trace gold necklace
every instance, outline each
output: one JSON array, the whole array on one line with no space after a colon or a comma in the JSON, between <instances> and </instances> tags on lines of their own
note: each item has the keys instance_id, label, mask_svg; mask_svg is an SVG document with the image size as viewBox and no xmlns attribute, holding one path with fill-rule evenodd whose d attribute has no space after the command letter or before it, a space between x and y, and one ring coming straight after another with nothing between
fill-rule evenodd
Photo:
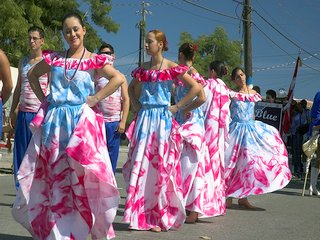
<instances>
[{"instance_id":1,"label":"gold necklace","mask_svg":"<svg viewBox=\"0 0 320 240\"><path fill-rule=\"evenodd\" d=\"M67 75L66 68L67 57L69 52L69 48L66 52L64 64L64 76L67 81L72 81L74 78L80 66L82 60L84 56L86 49L87 48L84 48L81 58L80 57L78 65L77 67L71 78L70 79Z\"/></svg>"}]
</instances>

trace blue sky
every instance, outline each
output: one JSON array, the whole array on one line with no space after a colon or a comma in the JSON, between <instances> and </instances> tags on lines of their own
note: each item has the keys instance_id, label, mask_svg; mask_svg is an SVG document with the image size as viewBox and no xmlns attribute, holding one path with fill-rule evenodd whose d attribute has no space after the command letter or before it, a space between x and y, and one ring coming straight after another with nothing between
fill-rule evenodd
<instances>
[{"instance_id":1,"label":"blue sky","mask_svg":"<svg viewBox=\"0 0 320 240\"><path fill-rule=\"evenodd\" d=\"M254 85L259 85L263 96L266 90L271 88L277 91L281 88L288 89L292 78L295 60L301 47L301 55L304 65L299 69L294 97L311 99L320 88L320 48L319 43L320 33L317 25L320 21L320 0L252 0L252 6L254 10L252 14L252 19L255 24L252 28ZM179 38L182 32L189 32L193 38L212 33L216 27L220 26L224 28L231 40L242 40L242 24L239 20L231 18L237 18L241 16L242 10L241 0L198 0L193 2L210 10L206 10L180 0L149 0L150 6L146 8L153 13L146 16L147 24L146 30L158 28L165 32L169 43L169 51L165 53L165 57L172 60L176 61ZM100 36L106 41L110 42L115 48L117 58L115 66L126 75L130 81L130 72L137 66L139 41L139 30L136 25L142 17L135 12L140 10L142 1L136 0L127 1L123 0L114 0L110 15L114 21L120 24L120 30L115 34L106 32L98 29ZM214 12L223 14L231 17L226 17Z\"/></svg>"}]
</instances>

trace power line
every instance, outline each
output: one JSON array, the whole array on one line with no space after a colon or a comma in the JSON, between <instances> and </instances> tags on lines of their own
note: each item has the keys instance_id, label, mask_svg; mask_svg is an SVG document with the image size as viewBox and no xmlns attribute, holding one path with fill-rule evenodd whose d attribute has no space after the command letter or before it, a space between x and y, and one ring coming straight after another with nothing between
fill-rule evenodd
<instances>
[{"instance_id":1,"label":"power line","mask_svg":"<svg viewBox=\"0 0 320 240\"><path fill-rule=\"evenodd\" d=\"M298 48L302 50L310 55L314 55L314 59L315 58L319 60L320 60L317 56L306 50L289 38L276 28L267 20L260 14L259 15L258 11L252 8L253 13L254 12L270 26L277 32L281 35L287 40ZM277 44L270 38L254 23L253 23L256 28L264 35L274 44L287 54L289 56L293 58L292 56ZM320 72L320 70L314 68L308 65L304 64L307 67L316 71ZM232 0L235 2L239 4L245 5L241 2L236 0Z\"/></svg>"},{"instance_id":2,"label":"power line","mask_svg":"<svg viewBox=\"0 0 320 240\"><path fill-rule=\"evenodd\" d=\"M267 13L268 18L273 20L274 23L281 29L282 29L282 31L286 32L285 29L283 29L273 17L265 10L258 0L255 1L263 11L263 13L264 11L266 15ZM287 32L288 35L292 38L294 38L294 36L290 36L290 33Z\"/></svg>"},{"instance_id":3,"label":"power line","mask_svg":"<svg viewBox=\"0 0 320 240\"><path fill-rule=\"evenodd\" d=\"M280 10L282 12L286 14L287 16L292 17L295 21L295 26L296 24L298 28L299 27L305 30L305 31L309 31L309 33L311 33L310 28L305 28L306 25L303 24L301 20L302 19L297 17L299 17L299 13L298 16L296 12L292 13L289 9L285 7L284 9ZM308 7L307 5L309 5L311 1L312 2L311 7L315 8L319 8L319 6L316 6L312 5L316 2L319 3L319 1L310 0L308 1L301 1L302 4L303 2L303 8ZM315 30L317 31L312 31L312 36L315 38L319 38L319 31ZM277 3L280 8L283 8L283 5L278 2L279 3Z\"/></svg>"},{"instance_id":4,"label":"power line","mask_svg":"<svg viewBox=\"0 0 320 240\"><path fill-rule=\"evenodd\" d=\"M292 56L284 49L275 42L261 29L253 22L252 22L254 27L256 27L256 29L262 33L265 37L275 45L281 50L287 54L287 56L292 57L290 58L296 59Z\"/></svg>"},{"instance_id":5,"label":"power line","mask_svg":"<svg viewBox=\"0 0 320 240\"><path fill-rule=\"evenodd\" d=\"M140 67L142 63L145 62L146 55L145 46L144 48L145 43L146 27L146 15L151 14L153 13L145 8L150 7L150 3L148 3L144 1L143 0L141 4L142 8L143 9L136 11L137 14L141 14L142 19L141 20L136 26L139 28L139 65Z\"/></svg>"},{"instance_id":6,"label":"power line","mask_svg":"<svg viewBox=\"0 0 320 240\"><path fill-rule=\"evenodd\" d=\"M271 27L282 36L287 40L298 48L302 50L310 55L311 55L313 54L303 48L295 42L289 38L276 28L267 20L260 14L259 15L258 11L253 8L252 9L253 13L254 12L262 19ZM232 0L232 1L237 3L240 4L244 5L245 4L241 2L236 0ZM320 60L320 58L316 57L315 58L319 60ZM315 68L314 70L316 70ZM259 2L258 3L259 5Z\"/></svg>"},{"instance_id":7,"label":"power line","mask_svg":"<svg viewBox=\"0 0 320 240\"><path fill-rule=\"evenodd\" d=\"M256 55L253 57L258 58L269 58L280 57L284 57L289 56L286 54L278 54L276 55ZM296 53L290 53L289 55L292 56L296 56ZM318 54L319 51L313 51L317 53L314 54Z\"/></svg>"},{"instance_id":8,"label":"power line","mask_svg":"<svg viewBox=\"0 0 320 240\"><path fill-rule=\"evenodd\" d=\"M229 15L219 12L215 10L210 9L201 5L200 5L188 0L182 0L185 2L197 7L205 10L211 12L215 13L222 16L236 20L246 21L245 19L239 18Z\"/></svg>"},{"instance_id":9,"label":"power line","mask_svg":"<svg viewBox=\"0 0 320 240\"><path fill-rule=\"evenodd\" d=\"M303 48L292 40L290 39L280 31L276 28L268 21L255 10L253 8L253 12L254 12L262 19L272 28L287 40L291 43L298 48L302 50L310 55L311 55L313 54ZM320 60L320 58L316 57L315 57L316 59Z\"/></svg>"},{"instance_id":10,"label":"power line","mask_svg":"<svg viewBox=\"0 0 320 240\"><path fill-rule=\"evenodd\" d=\"M243 46L244 36L243 23L240 19L239 21L238 29L239 37L240 40L239 41L241 45L240 58L241 60L243 57ZM237 10L240 5L239 3L238 3L235 9L235 14L237 17L237 18L241 19L238 14L237 11Z\"/></svg>"},{"instance_id":11,"label":"power line","mask_svg":"<svg viewBox=\"0 0 320 240\"><path fill-rule=\"evenodd\" d=\"M119 57L117 57L117 60L121 59L128 56L138 52L140 50L136 50L134 51Z\"/></svg>"},{"instance_id":12,"label":"power line","mask_svg":"<svg viewBox=\"0 0 320 240\"><path fill-rule=\"evenodd\" d=\"M234 2L238 4L245 5L244 3L236 0L231 0Z\"/></svg>"},{"instance_id":13,"label":"power line","mask_svg":"<svg viewBox=\"0 0 320 240\"><path fill-rule=\"evenodd\" d=\"M112 3L112 7L113 6L119 7L117 6L124 7L130 7L134 6L134 7L142 5L139 3ZM164 4L158 3L150 3L150 6L158 6L173 5L177 5L186 4L182 1L177 1L173 2ZM194 0L194 2L198 2L201 0Z\"/></svg>"},{"instance_id":14,"label":"power line","mask_svg":"<svg viewBox=\"0 0 320 240\"><path fill-rule=\"evenodd\" d=\"M296 58L292 56L285 50L276 43L262 30L254 23L253 24L265 37L280 49L284 52L291 58L295 59ZM314 68L304 63L303 64L303 65L318 72L320 72L320 70ZM311 56L312 56L317 59L318 59L317 54L314 54L306 52L307 53Z\"/></svg>"},{"instance_id":15,"label":"power line","mask_svg":"<svg viewBox=\"0 0 320 240\"><path fill-rule=\"evenodd\" d=\"M127 75L129 70L131 69L133 65L137 63L136 61L139 55L137 54L134 59L132 63L128 68L125 73L125 75Z\"/></svg>"},{"instance_id":16,"label":"power line","mask_svg":"<svg viewBox=\"0 0 320 240\"><path fill-rule=\"evenodd\" d=\"M172 5L169 3L168 3L165 1L161 0L161 2L163 2L167 4L167 5L171 5L171 7L172 7L181 11L185 12L194 16L198 17L212 21L221 22L219 23L229 24L233 25L234 23L227 22L215 19L214 19L200 15L194 13L194 12L186 10L176 6Z\"/></svg>"}]
</instances>

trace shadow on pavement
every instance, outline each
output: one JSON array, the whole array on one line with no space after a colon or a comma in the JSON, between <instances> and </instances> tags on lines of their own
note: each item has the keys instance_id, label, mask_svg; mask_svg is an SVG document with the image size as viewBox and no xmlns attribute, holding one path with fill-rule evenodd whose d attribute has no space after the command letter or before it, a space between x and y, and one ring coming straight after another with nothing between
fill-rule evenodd
<instances>
[{"instance_id":1,"label":"shadow on pavement","mask_svg":"<svg viewBox=\"0 0 320 240\"><path fill-rule=\"evenodd\" d=\"M16 197L16 195L14 194L3 194L3 196L5 196Z\"/></svg>"},{"instance_id":2,"label":"shadow on pavement","mask_svg":"<svg viewBox=\"0 0 320 240\"><path fill-rule=\"evenodd\" d=\"M274 194L279 194L291 196L301 196L302 189L301 188L301 192L291 191L293 192L287 191L285 191L279 190L275 192L271 192Z\"/></svg>"},{"instance_id":3,"label":"shadow on pavement","mask_svg":"<svg viewBox=\"0 0 320 240\"><path fill-rule=\"evenodd\" d=\"M30 240L34 239L32 237L18 236L13 235L3 234L0 233L0 239L7 240Z\"/></svg>"},{"instance_id":4,"label":"shadow on pavement","mask_svg":"<svg viewBox=\"0 0 320 240\"><path fill-rule=\"evenodd\" d=\"M113 222L113 226L116 231L131 231L128 229L129 225L130 224L125 223Z\"/></svg>"},{"instance_id":5,"label":"shadow on pavement","mask_svg":"<svg viewBox=\"0 0 320 240\"><path fill-rule=\"evenodd\" d=\"M124 214L124 211L120 210L118 210L116 215L118 216L122 216L123 218Z\"/></svg>"},{"instance_id":6,"label":"shadow on pavement","mask_svg":"<svg viewBox=\"0 0 320 240\"><path fill-rule=\"evenodd\" d=\"M6 206L6 207L10 207L11 208L13 204L8 204L8 203L0 203L0 206ZM3 239L0 237L0 239ZM0 236L2 236L0 235Z\"/></svg>"},{"instance_id":7,"label":"shadow on pavement","mask_svg":"<svg viewBox=\"0 0 320 240\"><path fill-rule=\"evenodd\" d=\"M125 205L120 203L118 206L118 209L124 209L125 207Z\"/></svg>"},{"instance_id":8,"label":"shadow on pavement","mask_svg":"<svg viewBox=\"0 0 320 240\"><path fill-rule=\"evenodd\" d=\"M285 187L288 188L297 189L301 189L303 188L304 180L296 179L298 180L291 180L287 186ZM309 182L308 180L306 185L309 186Z\"/></svg>"},{"instance_id":9,"label":"shadow on pavement","mask_svg":"<svg viewBox=\"0 0 320 240\"><path fill-rule=\"evenodd\" d=\"M254 211L252 212L257 211L257 212L260 211L266 211L266 209L258 207L257 207L254 209L249 209L244 207L240 207L238 204L234 204L234 202L230 208L227 208L227 210L231 210L244 211Z\"/></svg>"},{"instance_id":10,"label":"shadow on pavement","mask_svg":"<svg viewBox=\"0 0 320 240\"><path fill-rule=\"evenodd\" d=\"M301 196L304 183L304 181L300 180L291 180L288 185L284 189L273 192L275 194L281 194L291 196ZM309 184L307 181L306 188L307 189L309 185ZM295 191L290 191L291 189Z\"/></svg>"},{"instance_id":11,"label":"shadow on pavement","mask_svg":"<svg viewBox=\"0 0 320 240\"><path fill-rule=\"evenodd\" d=\"M0 173L7 174L13 174L13 172L11 168L0 168Z\"/></svg>"}]
</instances>

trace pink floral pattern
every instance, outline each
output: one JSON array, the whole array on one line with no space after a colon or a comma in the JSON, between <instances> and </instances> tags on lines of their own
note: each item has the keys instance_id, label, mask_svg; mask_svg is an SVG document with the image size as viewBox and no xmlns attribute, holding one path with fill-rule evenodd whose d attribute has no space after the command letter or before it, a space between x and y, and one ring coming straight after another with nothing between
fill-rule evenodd
<instances>
[{"instance_id":1,"label":"pink floral pattern","mask_svg":"<svg viewBox=\"0 0 320 240\"><path fill-rule=\"evenodd\" d=\"M33 135L17 176L20 186L13 209L13 217L30 232L35 239L86 239L90 233L92 239L114 238L115 234L112 225L116 212L119 200L119 196L106 145L104 120L102 114L96 112L85 103L88 96L94 94L94 87L93 74L95 68L103 67L107 62L108 57L97 56L90 59L84 59L81 63L82 68L77 71L73 79L69 81L64 76L64 58L57 53L51 52L43 55L47 63L51 65L51 74L50 93L32 122ZM68 59L73 68L80 60L73 59ZM73 74L75 70L70 68L66 74Z\"/></svg>"},{"instance_id":2,"label":"pink floral pattern","mask_svg":"<svg viewBox=\"0 0 320 240\"><path fill-rule=\"evenodd\" d=\"M131 76L140 80L138 81L147 82L165 81L174 79L179 75L184 73L188 70L187 66L178 65L178 66L167 69L157 70L147 70L139 67L132 72Z\"/></svg>"},{"instance_id":3,"label":"pink floral pattern","mask_svg":"<svg viewBox=\"0 0 320 240\"><path fill-rule=\"evenodd\" d=\"M102 115L94 113L90 108L86 106L66 149L67 155L61 155L53 162L50 156L59 155L59 144L55 141L48 149L41 144L41 125L45 112L44 107L39 112L32 124L34 133L33 137L19 171L18 176L21 187L13 211L16 216L21 209L27 209L29 213L24 215L29 219L32 231L32 235L40 239L49 239L69 235L71 239L83 239L91 229L92 239L98 239L105 236L114 237L112 222L115 216L119 199L118 193L108 157L103 129L104 123ZM55 189L53 194L46 183L51 178ZM77 228L70 227L71 220L78 224ZM90 140L84 142L83 137Z\"/></svg>"},{"instance_id":4,"label":"pink floral pattern","mask_svg":"<svg viewBox=\"0 0 320 240\"><path fill-rule=\"evenodd\" d=\"M103 113L104 118L105 122L114 122L119 121L121 120L122 102L122 98L121 94L122 90L120 86L114 93L103 99L98 103L99 110ZM96 92L100 91L102 89L108 84L109 80L106 78L98 76L96 76L95 83L96 88Z\"/></svg>"},{"instance_id":5,"label":"pink floral pattern","mask_svg":"<svg viewBox=\"0 0 320 240\"><path fill-rule=\"evenodd\" d=\"M19 105L19 110L25 112L31 112L36 113L39 109L41 103L36 96L31 87L28 79L27 75L29 71L35 64L30 64L28 63L29 59L29 57L25 57L22 62L20 71L21 81L21 87ZM40 85L42 90L45 95L47 95L48 78L47 73L39 78Z\"/></svg>"},{"instance_id":6,"label":"pink floral pattern","mask_svg":"<svg viewBox=\"0 0 320 240\"><path fill-rule=\"evenodd\" d=\"M124 221L129 223L129 229L148 230L155 227L159 227L163 230L167 230L171 228L179 228L185 219L185 211L182 201L182 190L180 158L182 143L182 138L178 131L179 126L168 109L170 103L171 95L172 79L179 75L184 73L179 67L153 72L158 76L157 81L147 77L150 71L139 68L133 71L132 75L140 81L143 81L140 102L142 106L135 119L129 128L128 135L130 138L130 146L128 156L128 160L123 167L123 173L127 187L127 195L124 216Z\"/></svg>"},{"instance_id":7,"label":"pink floral pattern","mask_svg":"<svg viewBox=\"0 0 320 240\"><path fill-rule=\"evenodd\" d=\"M40 239L57 239L61 236L69 235L71 239L82 239L91 231L92 239L99 239L106 236L110 238L114 237L112 222L115 216L119 199L119 195L108 157L103 128L104 124L103 116L94 112L86 106L66 149L67 155L59 154L59 143L55 142L48 148L41 144L41 127L45 113L45 104L32 123L34 134L18 173L18 177L21 187L12 213L17 216L22 209L27 209L28 213L23 217L27 217L30 224L33 236ZM52 184L55 188L55 192L51 192L47 185L48 179L52 179ZM76 228L70 227L70 221L79 224ZM61 155L53 163L50 156Z\"/></svg>"},{"instance_id":8,"label":"pink floral pattern","mask_svg":"<svg viewBox=\"0 0 320 240\"><path fill-rule=\"evenodd\" d=\"M186 210L197 212L200 218L210 217L215 216L214 205L214 192L213 190L214 178L212 170L212 166L208 168L210 160L208 149L205 139L205 135L203 119L202 117L199 118L197 113L193 112L186 122L183 123L179 129L179 133L181 134L183 141L183 147L180 159L181 165L182 179L183 201Z\"/></svg>"},{"instance_id":9,"label":"pink floral pattern","mask_svg":"<svg viewBox=\"0 0 320 240\"><path fill-rule=\"evenodd\" d=\"M114 58L112 56L104 54L96 54L91 58L87 59L83 59L81 60L79 70L85 71L90 69L94 69L101 68L105 65L113 65ZM53 66L64 67L65 61L65 52L57 52L49 50L45 50L42 52L44 60L49 64L47 65ZM75 69L77 68L79 63L79 59L68 58L66 61L66 68L69 69Z\"/></svg>"},{"instance_id":10,"label":"pink floral pattern","mask_svg":"<svg viewBox=\"0 0 320 240\"><path fill-rule=\"evenodd\" d=\"M208 149L209 160L206 163L206 179L214 178L214 182L210 185L213 196L213 202L212 207L214 212L214 216L222 215L226 214L225 195L224 166L224 160L225 150L227 146L228 136L229 110L230 99L229 96L229 90L225 84L221 79L208 79L205 84L204 88L207 100L201 107L204 113L205 125L205 136Z\"/></svg>"},{"instance_id":11,"label":"pink floral pattern","mask_svg":"<svg viewBox=\"0 0 320 240\"><path fill-rule=\"evenodd\" d=\"M197 212L200 218L215 216L214 205L215 201L213 188L214 184L214 176L210 162L209 152L205 138L204 120L202 111L199 107L191 111L189 117L185 120L181 111L177 112L176 119L181 126L179 130L183 140L183 147L180 159L181 164L183 197L183 203L186 209L187 210ZM188 93L188 87L181 81L175 81L175 101L178 102ZM190 74L196 81L203 79L201 75L197 73L198 74Z\"/></svg>"},{"instance_id":12,"label":"pink floral pattern","mask_svg":"<svg viewBox=\"0 0 320 240\"><path fill-rule=\"evenodd\" d=\"M251 94L232 93L233 98L231 108L231 113L232 121L230 125L229 138L229 146L226 151L225 177L226 185L226 196L231 197L243 198L252 195L257 195L275 191L286 186L291 178L291 173L288 164L288 157L286 148L277 129L262 122L253 120L254 106L254 102L261 100L260 94L249 95Z\"/></svg>"}]
</instances>

